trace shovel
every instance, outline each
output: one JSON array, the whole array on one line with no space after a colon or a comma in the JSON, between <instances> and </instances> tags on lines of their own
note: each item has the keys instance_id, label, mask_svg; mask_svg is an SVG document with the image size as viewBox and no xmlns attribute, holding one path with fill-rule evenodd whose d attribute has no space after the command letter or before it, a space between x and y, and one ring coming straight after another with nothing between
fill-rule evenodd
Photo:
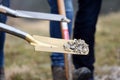
<instances>
[{"instance_id":1,"label":"shovel","mask_svg":"<svg viewBox=\"0 0 120 80\"><path fill-rule=\"evenodd\" d=\"M70 54L64 54L65 70L66 78L66 80L72 80L73 79L72 76L72 66L73 68L72 63L72 59ZM68 28L68 24L65 22L61 22L61 26L62 38L67 39L65 40L69 40L69 35ZM60 15L62 15L66 16L66 14L65 10L66 12L65 7L64 0L57 0L58 7L58 11Z\"/></svg>"},{"instance_id":2,"label":"shovel","mask_svg":"<svg viewBox=\"0 0 120 80\"><path fill-rule=\"evenodd\" d=\"M52 14L47 13L35 12L29 11L19 10L15 10L2 5L0 5L0 13L2 13L13 17L22 18L34 19L38 19L39 21L39 19L44 20L48 20L57 21L66 22L70 22L70 20L66 18L66 17L62 15Z\"/></svg>"},{"instance_id":3,"label":"shovel","mask_svg":"<svg viewBox=\"0 0 120 80\"><path fill-rule=\"evenodd\" d=\"M23 39L30 43L30 45L34 46L35 50L35 51L39 51L52 52L57 52L71 54L86 55L87 55L89 51L88 46L83 40L70 40L58 39L54 38L46 37L35 35L33 35L33 36L27 33L13 27L2 23L0 23L0 31L4 31L8 33Z\"/></svg>"}]
</instances>

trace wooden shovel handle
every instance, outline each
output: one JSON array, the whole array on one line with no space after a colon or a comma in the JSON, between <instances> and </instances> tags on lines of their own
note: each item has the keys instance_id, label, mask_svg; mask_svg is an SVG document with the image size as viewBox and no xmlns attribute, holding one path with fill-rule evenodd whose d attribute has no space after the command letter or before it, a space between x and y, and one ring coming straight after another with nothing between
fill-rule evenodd
<instances>
[{"instance_id":1,"label":"wooden shovel handle","mask_svg":"<svg viewBox=\"0 0 120 80\"><path fill-rule=\"evenodd\" d=\"M66 79L68 80L72 80L72 61L71 63L72 59L71 61L71 55L69 54L70 55L64 54L64 57L65 61L64 59L65 63L65 69ZM61 26L62 38L66 39L67 41L69 38L68 26L67 23L63 22L61 22ZM60 14L66 16L66 11L65 13L66 10L65 9L64 0L57 0L58 8L59 15Z\"/></svg>"},{"instance_id":2,"label":"wooden shovel handle","mask_svg":"<svg viewBox=\"0 0 120 80\"><path fill-rule=\"evenodd\" d=\"M66 16L66 15L65 12L66 14L65 9L64 0L57 0L58 4L58 8L59 14Z\"/></svg>"}]
</instances>

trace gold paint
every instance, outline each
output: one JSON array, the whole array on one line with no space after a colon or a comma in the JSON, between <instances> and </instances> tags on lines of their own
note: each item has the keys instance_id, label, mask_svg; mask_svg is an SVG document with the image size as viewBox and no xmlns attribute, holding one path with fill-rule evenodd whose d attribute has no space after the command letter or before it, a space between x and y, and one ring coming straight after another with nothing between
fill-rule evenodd
<instances>
[{"instance_id":1,"label":"gold paint","mask_svg":"<svg viewBox=\"0 0 120 80\"><path fill-rule=\"evenodd\" d=\"M36 46L36 45L39 46L37 45L43 46L50 47L53 48L51 47L56 47L56 46L44 43L37 40L32 37L31 35L27 34L26 37L26 39L31 45Z\"/></svg>"}]
</instances>

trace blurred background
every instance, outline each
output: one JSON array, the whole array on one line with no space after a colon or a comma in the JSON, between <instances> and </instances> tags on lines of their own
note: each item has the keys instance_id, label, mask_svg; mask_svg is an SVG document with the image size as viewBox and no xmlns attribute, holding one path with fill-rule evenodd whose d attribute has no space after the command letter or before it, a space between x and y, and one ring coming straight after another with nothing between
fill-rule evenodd
<instances>
[{"instance_id":1,"label":"blurred background","mask_svg":"<svg viewBox=\"0 0 120 80\"><path fill-rule=\"evenodd\" d=\"M96 55L95 72L95 80L120 80L120 34L120 27L119 29L120 23L120 0L103 0L103 2L101 12L98 20L96 36L95 57ZM5 63L6 79L9 80L52 80L50 65L51 65L50 58L50 53L44 52L35 52L33 47L30 45L25 41L17 37L7 34L6 38L5 49ZM49 36L49 21L37 20L32 20L17 18L8 17L7 25L8 24L17 27L17 28L29 33L43 36ZM11 8L16 9L41 12L49 13L50 10L47 0L11 0ZM77 0L73 0L74 7L75 13L77 10Z\"/></svg>"}]
</instances>

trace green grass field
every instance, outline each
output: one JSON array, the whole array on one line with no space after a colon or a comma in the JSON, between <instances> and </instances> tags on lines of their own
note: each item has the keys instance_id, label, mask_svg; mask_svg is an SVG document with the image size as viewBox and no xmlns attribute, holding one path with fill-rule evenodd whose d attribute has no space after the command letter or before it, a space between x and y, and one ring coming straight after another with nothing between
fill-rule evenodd
<instances>
[{"instance_id":1,"label":"green grass field","mask_svg":"<svg viewBox=\"0 0 120 80\"><path fill-rule=\"evenodd\" d=\"M7 34L5 46L5 61L6 79L9 80L52 80L51 71L50 64L51 66L50 57L50 53L42 52L36 52L34 51L34 47L27 43L26 41L14 36ZM106 15L100 16L99 20L98 20L96 36L95 57L96 55L95 71L97 75L103 75L101 74L105 72L101 72L97 69L105 66L120 66L120 36L119 38L120 32L120 27L119 29L120 23L120 13L114 13ZM9 24L15 26L20 29L31 34L34 34L44 36L49 36L49 22L47 21L35 21L29 20L31 21L19 19L9 18L8 23Z\"/></svg>"}]
</instances>

